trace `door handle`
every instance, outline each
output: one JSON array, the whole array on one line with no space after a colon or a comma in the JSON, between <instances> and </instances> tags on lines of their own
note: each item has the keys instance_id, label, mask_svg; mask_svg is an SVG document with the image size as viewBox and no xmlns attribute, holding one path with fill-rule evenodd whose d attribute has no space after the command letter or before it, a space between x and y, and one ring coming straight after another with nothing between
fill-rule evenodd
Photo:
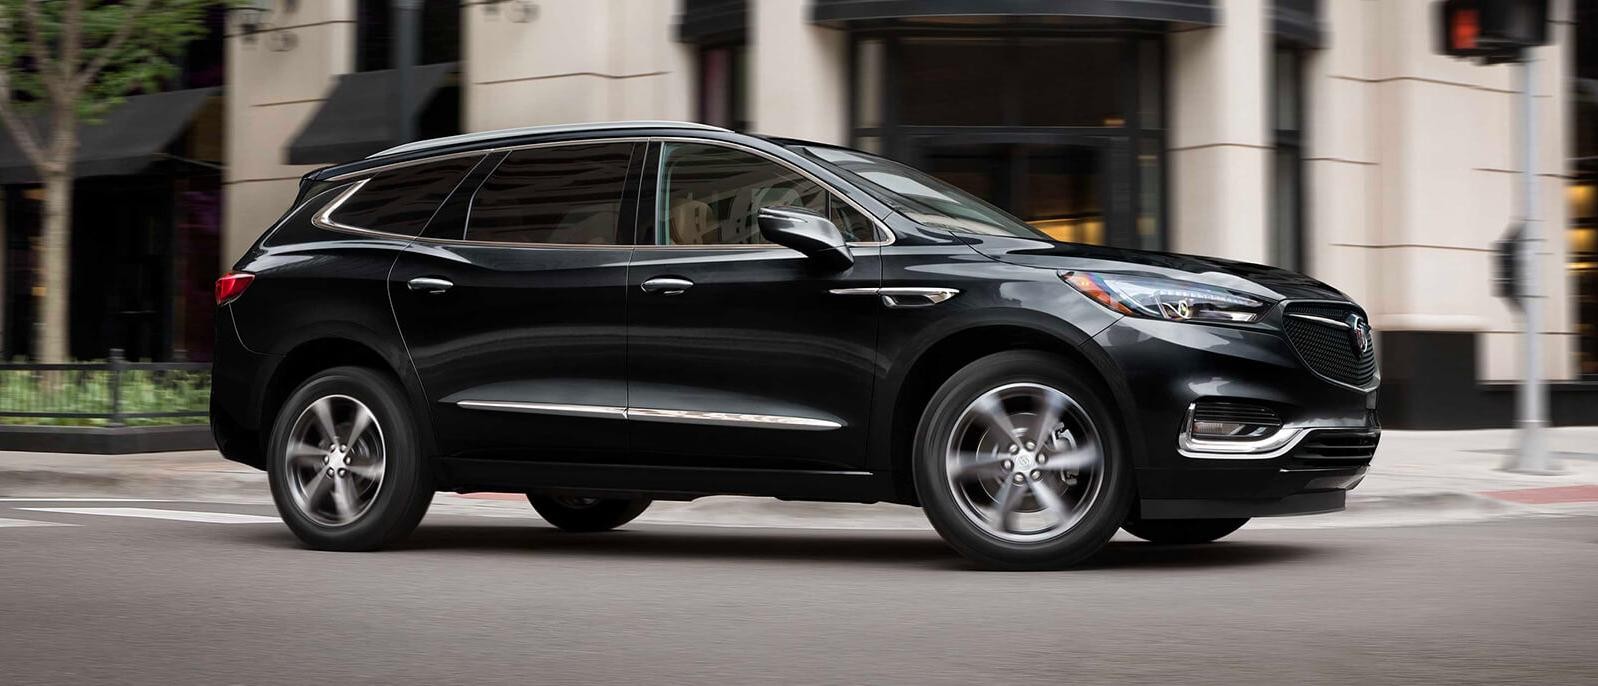
<instances>
[{"instance_id":1,"label":"door handle","mask_svg":"<svg viewBox=\"0 0 1598 686\"><path fill-rule=\"evenodd\" d=\"M411 291L433 294L440 294L445 292L455 285L450 281L446 279L433 277L417 277L409 280L407 284Z\"/></svg>"},{"instance_id":2,"label":"door handle","mask_svg":"<svg viewBox=\"0 0 1598 686\"><path fill-rule=\"evenodd\" d=\"M665 295L680 295L695 284L691 280L675 277L657 277L644 281L641 285L641 289L647 293Z\"/></svg>"}]
</instances>

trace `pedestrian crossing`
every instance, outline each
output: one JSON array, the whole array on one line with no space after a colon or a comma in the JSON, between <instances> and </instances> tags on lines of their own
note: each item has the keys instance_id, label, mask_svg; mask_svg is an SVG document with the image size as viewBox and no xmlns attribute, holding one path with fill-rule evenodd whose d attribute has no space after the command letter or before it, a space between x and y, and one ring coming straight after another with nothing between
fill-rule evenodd
<instances>
[{"instance_id":1,"label":"pedestrian crossing","mask_svg":"<svg viewBox=\"0 0 1598 686\"><path fill-rule=\"evenodd\" d=\"M0 529L19 529L35 527L75 527L111 519L155 520L212 524L280 524L281 520L275 515L249 514L217 508L218 503L123 498L35 498L8 497L0 499ZM176 509L192 505L202 509Z\"/></svg>"}]
</instances>

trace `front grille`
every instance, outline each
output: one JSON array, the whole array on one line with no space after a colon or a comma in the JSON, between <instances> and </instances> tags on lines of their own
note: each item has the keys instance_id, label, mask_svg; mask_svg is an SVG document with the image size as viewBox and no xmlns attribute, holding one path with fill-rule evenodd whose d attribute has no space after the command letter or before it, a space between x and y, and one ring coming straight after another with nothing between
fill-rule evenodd
<instances>
[{"instance_id":1,"label":"front grille","mask_svg":"<svg viewBox=\"0 0 1598 686\"><path fill-rule=\"evenodd\" d=\"M1323 467L1338 466L1366 466L1372 460L1381 436L1377 431L1348 431L1318 430L1305 437L1292 452L1292 457L1304 464Z\"/></svg>"},{"instance_id":2,"label":"front grille","mask_svg":"<svg viewBox=\"0 0 1598 686\"><path fill-rule=\"evenodd\" d=\"M1377 363L1374 345L1362 350L1356 347L1350 327L1342 324L1352 314L1364 315L1351 305L1321 304L1294 304L1287 308L1283 323L1288 340L1310 368L1317 373L1334 381L1363 388L1375 378ZM1296 314L1320 318L1328 321L1291 316Z\"/></svg>"}]
</instances>

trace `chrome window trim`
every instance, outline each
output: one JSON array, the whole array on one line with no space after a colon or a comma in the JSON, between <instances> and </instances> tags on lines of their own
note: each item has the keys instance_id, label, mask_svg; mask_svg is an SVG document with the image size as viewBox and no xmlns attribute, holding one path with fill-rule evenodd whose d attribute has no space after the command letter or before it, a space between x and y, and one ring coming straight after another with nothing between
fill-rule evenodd
<instances>
[{"instance_id":1,"label":"chrome window trim","mask_svg":"<svg viewBox=\"0 0 1598 686\"><path fill-rule=\"evenodd\" d=\"M497 411L563 416L605 418L670 423L814 431L824 431L842 428L842 423L830 420L796 416L657 408L637 408L612 406L467 399L454 402L456 406L463 409Z\"/></svg>"},{"instance_id":2,"label":"chrome window trim","mask_svg":"<svg viewBox=\"0 0 1598 686\"><path fill-rule=\"evenodd\" d=\"M683 136L621 136L532 143L475 150L391 163L330 177L327 181L335 182L358 178L363 180L313 217L313 224L327 229L440 244L573 249L632 249L639 248L662 249L787 249L774 244L732 244L701 246L642 244L595 245L591 244L503 242L409 236L340 224L327 218L364 183L377 174L404 167L467 156L487 156L524 150L620 142L684 142L719 146L751 153L774 162L807 179L839 198L868 219L879 233L888 237L881 241L851 241L846 244L852 248L883 247L895 244L897 237L885 223L832 185L770 153L741 143Z\"/></svg>"},{"instance_id":3,"label":"chrome window trim","mask_svg":"<svg viewBox=\"0 0 1598 686\"><path fill-rule=\"evenodd\" d=\"M408 240L413 237L408 237L401 234L370 229L340 223L332 219L331 215L335 212L349 199L373 179L369 176L353 184L341 192L339 196L325 206L312 217L312 224L320 228L338 231L383 237L388 237Z\"/></svg>"}]
</instances>

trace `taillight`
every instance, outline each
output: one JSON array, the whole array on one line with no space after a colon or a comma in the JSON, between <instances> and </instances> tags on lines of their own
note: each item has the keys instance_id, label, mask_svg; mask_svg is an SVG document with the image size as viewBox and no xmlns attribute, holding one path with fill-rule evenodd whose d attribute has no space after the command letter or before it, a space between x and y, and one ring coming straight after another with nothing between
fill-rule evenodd
<instances>
[{"instance_id":1,"label":"taillight","mask_svg":"<svg viewBox=\"0 0 1598 686\"><path fill-rule=\"evenodd\" d=\"M237 299L246 289L254 279L254 274L238 272L229 272L217 280L215 284L215 300L218 307Z\"/></svg>"}]
</instances>

